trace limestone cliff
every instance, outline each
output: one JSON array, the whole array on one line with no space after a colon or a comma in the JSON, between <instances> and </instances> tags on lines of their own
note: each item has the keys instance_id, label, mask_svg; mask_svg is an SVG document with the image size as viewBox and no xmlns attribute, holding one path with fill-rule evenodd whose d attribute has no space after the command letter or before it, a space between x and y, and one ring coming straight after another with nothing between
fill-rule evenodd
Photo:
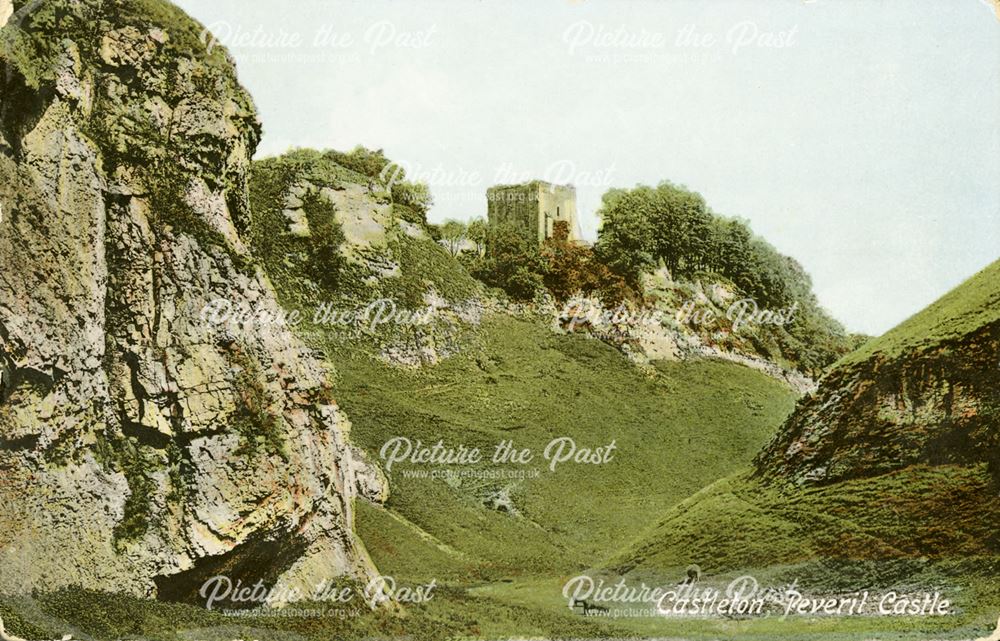
<instances>
[{"instance_id":1,"label":"limestone cliff","mask_svg":"<svg viewBox=\"0 0 1000 641\"><path fill-rule=\"evenodd\" d=\"M644 308L632 309L604 308L599 300L576 296L557 308L554 318L557 331L584 331L616 347L632 360L641 365L657 360L721 359L739 363L782 381L800 395L815 390L815 381L806 374L801 341L787 329L798 308L779 309L775 315L760 322L750 305L756 305L733 285L709 274L690 281L672 280L664 269L643 276L647 302ZM847 343L847 336L815 328L812 340Z\"/></svg>"},{"instance_id":2,"label":"limestone cliff","mask_svg":"<svg viewBox=\"0 0 1000 641\"><path fill-rule=\"evenodd\" d=\"M784 478L800 483L823 483L873 476L917 464L988 464L995 479L1000 480L1000 260L901 325L841 360L821 382L817 392L801 401L778 435L757 458L758 474L766 478Z\"/></svg>"},{"instance_id":3,"label":"limestone cliff","mask_svg":"<svg viewBox=\"0 0 1000 641\"><path fill-rule=\"evenodd\" d=\"M239 85L226 51L204 45L200 26L164 0L55 0L7 5L14 13L0 40L0 410L0 592L51 589L70 584L171 597L188 597L209 571L307 586L334 575L369 576L374 570L352 529L354 496L384 499L383 477L348 441L350 423L336 404L323 367L297 338L280 324L212 324L200 312L216 299L274 314L279 310L275 295L243 238L251 222L246 183L260 128L251 99Z\"/></svg>"},{"instance_id":4,"label":"limestone cliff","mask_svg":"<svg viewBox=\"0 0 1000 641\"><path fill-rule=\"evenodd\" d=\"M255 161L250 183L252 218L250 245L287 308L299 311L305 320L298 330L320 336L319 343L340 342L355 352L363 349L389 365L408 367L431 366L459 351L463 333L500 305L434 238L421 213L393 197L391 187L385 184L381 152L357 151L349 153L298 149L282 156ZM377 154L373 168L357 162L359 155L372 159Z\"/></svg>"}]
</instances>

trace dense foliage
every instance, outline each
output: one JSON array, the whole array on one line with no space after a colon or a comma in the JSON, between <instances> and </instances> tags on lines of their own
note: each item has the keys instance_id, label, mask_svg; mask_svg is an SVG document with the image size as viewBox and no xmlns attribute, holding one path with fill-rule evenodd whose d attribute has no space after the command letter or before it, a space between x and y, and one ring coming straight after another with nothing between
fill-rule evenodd
<instances>
[{"instance_id":1,"label":"dense foliage","mask_svg":"<svg viewBox=\"0 0 1000 641\"><path fill-rule=\"evenodd\" d=\"M515 300L531 300L542 290L545 265L537 245L518 228L508 225L494 225L487 228L484 254L464 259L471 274L489 286L501 289Z\"/></svg>"},{"instance_id":2,"label":"dense foliage","mask_svg":"<svg viewBox=\"0 0 1000 641\"><path fill-rule=\"evenodd\" d=\"M638 284L641 273L661 263L667 267L674 278L689 278L703 270L727 277L741 290L756 299L760 304L773 307L789 305L811 294L811 279L795 260L781 254L765 241L755 236L745 222L714 214L700 195L665 181L655 187L639 186L633 189L611 189L604 195L599 213L603 223L596 251L606 263L630 283Z\"/></svg>"},{"instance_id":3,"label":"dense foliage","mask_svg":"<svg viewBox=\"0 0 1000 641\"><path fill-rule=\"evenodd\" d=\"M789 335L782 351L793 356L804 371L816 373L854 346L841 325L820 308L813 291L810 277L797 261L780 253L763 239L754 235L746 222L714 214L701 195L665 181L654 187L640 185L633 189L613 189L604 194L599 214L602 224L595 251L599 259L633 288L640 289L643 274L660 265L667 267L674 279L689 280L705 273L723 277L755 301L760 308L774 309L796 307L793 322L785 327Z\"/></svg>"},{"instance_id":4,"label":"dense foliage","mask_svg":"<svg viewBox=\"0 0 1000 641\"><path fill-rule=\"evenodd\" d=\"M431 244L441 255L433 260L438 272L458 275L444 265L456 257L479 282L501 290L514 301L530 301L545 293L562 303L578 294L595 297L611 308L625 302L634 307L684 302L651 284L647 274L664 265L677 283L719 283L739 296L751 298L761 310L790 310L791 321L780 328L745 329L740 336L765 358L784 362L815 376L858 343L818 305L808 276L799 264L753 234L746 222L713 214L701 196L665 181L655 188L613 189L605 194L600 212L603 224L595 247L568 240L567 225L556 222L552 237L540 244L517 227L489 224L481 217L467 222L448 220L439 225L423 224L423 213L416 219L436 242ZM296 174L323 185L326 180L367 184L373 197L387 203L396 199L389 193L406 172L379 151L358 147L349 152L296 150L279 158L255 162L250 199L254 203L257 253L269 257L284 271L289 256L299 256L305 275L329 293L344 291L348 268L339 249L345 240L332 215L332 206L319 196L303 198L313 235L308 240L283 240L282 197ZM404 300L420 303L429 265L421 259L419 269L403 269L406 284ZM393 213L403 220L416 211L412 205L393 202ZM402 233L392 244L394 253L409 242ZM439 292L453 278L432 278ZM709 343L727 348L724 340L710 337ZM275 224L262 225L269 212Z\"/></svg>"},{"instance_id":5,"label":"dense foliage","mask_svg":"<svg viewBox=\"0 0 1000 641\"><path fill-rule=\"evenodd\" d=\"M346 260L340 249L346 238L341 225L336 218L336 210L332 203L315 192L309 192L303 198L303 209L308 220L311 232L311 240L309 248L308 270L314 281L331 291L337 288L341 273L346 264Z\"/></svg>"},{"instance_id":6,"label":"dense foliage","mask_svg":"<svg viewBox=\"0 0 1000 641\"><path fill-rule=\"evenodd\" d=\"M533 239L526 236L521 229L507 225L488 226L481 220L474 220L466 227L451 220L442 226L444 240L451 245L458 236L462 242L469 240L476 244L477 252L461 255L470 272L487 285L501 289L515 300L531 300L545 290L558 301L563 301L580 292L599 295L604 301L616 303L633 296L633 292L621 277L614 273L598 259L590 247L570 241L568 224L564 221L556 221L552 236L539 247Z\"/></svg>"},{"instance_id":7,"label":"dense foliage","mask_svg":"<svg viewBox=\"0 0 1000 641\"><path fill-rule=\"evenodd\" d=\"M597 257L591 247L569 240L569 224L565 221L556 221L554 225L553 236L544 242L541 249L542 260L544 265L543 280L546 287L556 300L562 302L580 292L597 294L605 304L614 305L634 297L635 292L628 285L622 277L615 273Z\"/></svg>"}]
</instances>

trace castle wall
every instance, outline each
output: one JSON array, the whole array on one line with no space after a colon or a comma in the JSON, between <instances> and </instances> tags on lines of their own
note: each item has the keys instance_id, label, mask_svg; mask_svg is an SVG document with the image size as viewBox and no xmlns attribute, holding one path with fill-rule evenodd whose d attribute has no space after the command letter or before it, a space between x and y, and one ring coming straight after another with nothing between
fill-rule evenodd
<instances>
[{"instance_id":1,"label":"castle wall","mask_svg":"<svg viewBox=\"0 0 1000 641\"><path fill-rule=\"evenodd\" d=\"M539 244L552 235L554 223L561 220L569 223L570 240L579 240L578 230L575 188L570 185L553 185L539 180L519 185L505 185L493 187L487 190L488 210L488 220L490 225L510 224L524 231L526 235L536 240Z\"/></svg>"},{"instance_id":2,"label":"castle wall","mask_svg":"<svg viewBox=\"0 0 1000 641\"><path fill-rule=\"evenodd\" d=\"M522 185L499 186L488 189L487 193L488 207L488 221L490 225L498 225L509 224L521 230L529 237L537 237L538 199L538 191L530 183Z\"/></svg>"},{"instance_id":3,"label":"castle wall","mask_svg":"<svg viewBox=\"0 0 1000 641\"><path fill-rule=\"evenodd\" d=\"M539 243L552 236L555 221L565 221L569 223L570 236L568 240L579 240L576 219L577 214L575 189L571 186L557 185L550 185L546 183L540 183L538 193L538 223L537 227ZM549 214L547 220L545 214Z\"/></svg>"}]
</instances>

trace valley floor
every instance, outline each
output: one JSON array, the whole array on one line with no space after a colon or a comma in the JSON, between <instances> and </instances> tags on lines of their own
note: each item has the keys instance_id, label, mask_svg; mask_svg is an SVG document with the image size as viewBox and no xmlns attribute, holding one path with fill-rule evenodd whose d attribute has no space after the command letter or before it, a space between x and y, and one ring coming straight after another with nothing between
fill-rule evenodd
<instances>
[{"instance_id":1,"label":"valley floor","mask_svg":"<svg viewBox=\"0 0 1000 641\"><path fill-rule=\"evenodd\" d=\"M358 502L356 526L378 569L402 585L436 582L433 599L373 613L361 605L295 604L295 611L226 614L187 604L173 604L78 589L0 599L0 613L10 633L26 638L135 639L229 641L233 639L288 640L596 639L631 638L691 640L726 639L812 641L970 639L989 635L1000 612L1000 558L995 555L997 533L982 525L1000 522L983 467L915 468L891 475L801 492L760 485L744 470L794 405L795 394L772 378L737 364L716 361L666 362L639 369L599 340L555 334L538 324L502 315L485 321L458 354L429 369L389 367L326 335L314 343L337 368L338 401L353 422L352 439L378 461L383 444L396 437L490 450L505 439L539 454L555 438L571 438L579 448L615 445L614 456L600 464L565 464L552 469L544 459L503 469L537 473L496 477L493 464L473 467L484 474L427 475L418 464L398 462L389 471L391 495L384 507ZM751 574L764 585L797 584L813 594L838 594L863 589L939 587L955 599L955 614L943 617L825 616L665 618L627 603L586 615L570 606L562 591L568 580L580 575L675 587L691 562L704 569L701 585L722 587L740 574Z\"/></svg>"}]
</instances>

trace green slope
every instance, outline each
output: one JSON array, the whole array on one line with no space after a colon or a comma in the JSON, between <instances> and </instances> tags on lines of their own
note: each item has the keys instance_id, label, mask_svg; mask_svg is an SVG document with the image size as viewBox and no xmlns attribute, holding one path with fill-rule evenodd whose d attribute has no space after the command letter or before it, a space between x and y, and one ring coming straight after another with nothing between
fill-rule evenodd
<instances>
[{"instance_id":1,"label":"green slope","mask_svg":"<svg viewBox=\"0 0 1000 641\"><path fill-rule=\"evenodd\" d=\"M378 359L379 349L394 338L350 335L336 328L305 323L298 328L307 342L324 352L335 373L334 396L353 422L352 439L377 459L383 443L398 436L432 445L477 447L489 457L500 442L512 439L515 447L535 452L532 464L499 466L506 473L523 474L525 478L413 478L407 472L429 472L438 468L398 464L390 472L391 497L386 507L359 505L359 529L380 570L405 577L468 580L560 574L595 564L650 524L649 518L748 461L793 407L795 395L782 384L752 369L725 362L661 363L652 368L638 369L617 350L595 339L553 334L548 320L487 313L481 325L465 323L449 328L446 339L452 356L434 366L416 370L390 366ZM411 305L431 288L451 300L486 297L460 264L429 238L416 238L387 223L384 254L400 267L393 275L356 274L348 270L335 293L317 286L299 266L314 239L290 236L283 209L289 189L298 181L341 190L366 179L337 163L338 153L301 150L255 163L251 194L254 216L253 246L285 306L306 309L333 293L342 308L383 295ZM568 436L578 448L616 447L612 460L602 465L564 463L551 472L542 456L548 442ZM362 215L381 206L377 192L359 196L350 204ZM497 467L485 462L474 468L489 471Z\"/></svg>"},{"instance_id":2,"label":"green slope","mask_svg":"<svg viewBox=\"0 0 1000 641\"><path fill-rule=\"evenodd\" d=\"M915 467L873 478L843 482L813 489L781 488L751 478L749 470L720 480L668 510L660 522L608 563L603 572L612 577L625 576L629 583L674 584L690 562L703 567L703 584L723 586L735 577L750 574L766 587L796 584L799 591L819 595L848 594L857 590L917 592L940 590L955 605L951 615L940 617L834 617L750 620L735 638L811 639L915 639L974 638L993 630L1000 607L1000 586L995 579L1000 568L1000 538L995 527L1000 520L1000 504L985 465L969 466ZM703 632L711 626L695 626L693 630Z\"/></svg>"},{"instance_id":3,"label":"green slope","mask_svg":"<svg viewBox=\"0 0 1000 641\"><path fill-rule=\"evenodd\" d=\"M887 636L976 637L993 629L1000 604L1000 584L995 579L1000 563L1000 520L996 481L983 457L955 460L941 456L935 465L909 465L883 453L891 438L919 444L928 437L928 421L941 421L939 415L918 404L920 386L955 377L954 387L941 403L953 401L965 415L983 418L981 430L996 430L984 408L989 408L990 389L982 390L979 400L969 395L993 376L996 361L989 356L996 344L971 338L988 332L1000 317L1000 261L986 268L918 314L841 360L820 384L820 390L803 400L775 440L757 460L758 468L723 478L667 510L657 524L627 546L603 567L607 573L655 582L683 576L684 567L697 562L710 580L749 573L774 585L793 582L818 594L836 594L860 589L943 590L958 606L951 617L876 618L865 621L863 628L848 621L839 632L884 633ZM810 468L833 468L837 458L860 452L857 456L889 457L869 474L856 474L822 484L793 484L781 464L795 451L821 452ZM875 429L877 423L869 415L875 402L898 406L900 412L913 418L896 432ZM943 352L955 362L939 373L926 364L926 355ZM866 390L886 390L879 396L865 396ZM913 379L899 379L900 370ZM945 423L962 430L962 423Z\"/></svg>"},{"instance_id":4,"label":"green slope","mask_svg":"<svg viewBox=\"0 0 1000 641\"><path fill-rule=\"evenodd\" d=\"M644 568L671 572L695 562L708 572L723 572L747 568L808 562L821 559L866 560L906 567L897 561L928 561L993 555L1000 551L1000 540L993 525L1000 521L1000 502L995 500L985 465L971 466L916 467L883 476L803 490L766 485L743 473L718 481L670 509L658 525L608 564L625 572Z\"/></svg>"},{"instance_id":5,"label":"green slope","mask_svg":"<svg viewBox=\"0 0 1000 641\"><path fill-rule=\"evenodd\" d=\"M566 573L589 567L649 525L649 518L748 460L792 407L795 396L778 382L748 368L723 362L663 363L650 373L636 368L613 349L597 340L552 334L545 326L508 317L497 317L484 324L461 353L433 368L414 371L393 369L345 351L330 353L339 370L338 401L353 421L352 439L376 457L384 442L397 436L453 446L462 444L489 452L503 439L536 452L536 460L525 466L479 464L476 469L539 470L537 478L495 480L407 478L407 471L429 468L397 463L390 473L392 496L386 508L362 507L359 520L361 535L381 570L406 575L480 579ZM580 447L616 446L612 460L602 465L564 463L551 472L541 454L552 438L569 437ZM509 494L510 512L483 505L495 493Z\"/></svg>"},{"instance_id":6,"label":"green slope","mask_svg":"<svg viewBox=\"0 0 1000 641\"><path fill-rule=\"evenodd\" d=\"M908 351L928 348L945 341L962 336L977 328L1000 319L1000 261L995 261L932 304L883 335L869 341L858 349L842 358L835 366L852 364L864 361L876 354L889 358L894 358Z\"/></svg>"}]
</instances>

